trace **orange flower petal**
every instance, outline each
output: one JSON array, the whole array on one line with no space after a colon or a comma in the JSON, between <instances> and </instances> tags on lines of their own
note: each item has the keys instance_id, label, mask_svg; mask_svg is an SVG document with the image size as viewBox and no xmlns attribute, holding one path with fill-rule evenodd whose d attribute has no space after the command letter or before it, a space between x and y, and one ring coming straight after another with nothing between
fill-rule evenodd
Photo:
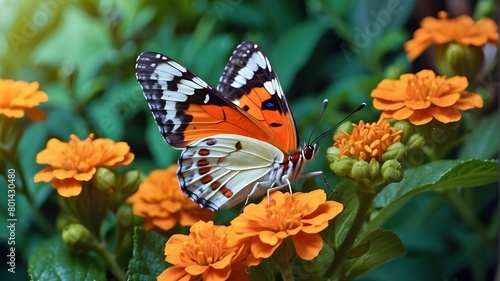
<instances>
[{"instance_id":1,"label":"orange flower petal","mask_svg":"<svg viewBox=\"0 0 500 281\"><path fill-rule=\"evenodd\" d=\"M72 178L76 173L76 171L72 170L67 171L69 170L58 169L54 169L53 172L53 176L58 179L63 180L61 179Z\"/></svg>"},{"instance_id":2,"label":"orange flower petal","mask_svg":"<svg viewBox=\"0 0 500 281\"><path fill-rule=\"evenodd\" d=\"M187 281L191 280L191 275L190 275L181 267L171 266L161 273L157 278L158 281Z\"/></svg>"},{"instance_id":3,"label":"orange flower petal","mask_svg":"<svg viewBox=\"0 0 500 281\"><path fill-rule=\"evenodd\" d=\"M309 234L301 232L296 235L292 236L292 237L297 254L299 257L305 260L311 260L318 256L319 253L323 246L323 240L319 234Z\"/></svg>"},{"instance_id":4,"label":"orange flower petal","mask_svg":"<svg viewBox=\"0 0 500 281\"><path fill-rule=\"evenodd\" d=\"M41 182L41 181L45 182L49 182L53 180L54 179L54 175L53 174L54 168L50 167L47 167L43 169L36 174L35 174L34 178L34 182Z\"/></svg>"},{"instance_id":5,"label":"orange flower petal","mask_svg":"<svg viewBox=\"0 0 500 281\"><path fill-rule=\"evenodd\" d=\"M428 123L432 120L432 116L429 112L429 110L418 110L420 111L416 111L409 117L409 121L414 124L417 125L422 125Z\"/></svg>"},{"instance_id":6,"label":"orange flower petal","mask_svg":"<svg viewBox=\"0 0 500 281\"><path fill-rule=\"evenodd\" d=\"M415 125L422 125L428 123L434 118L448 122L461 118L461 114L446 108L452 107L458 110L466 110L475 107L482 107L483 102L480 96L465 91L468 85L466 77L456 77L436 76L434 72L430 70L423 70L415 74L405 74L401 75L399 81L407 84L406 90L401 90L403 87L395 83L389 83L393 80L384 79L372 92L373 102L375 108L382 110L381 118L393 118L397 120L403 120L407 119ZM447 113L454 114L449 118L445 118ZM395 92L399 95L400 99L395 99ZM393 88L389 88L390 85L398 85ZM401 100L405 101L403 106Z\"/></svg>"},{"instance_id":7,"label":"orange flower petal","mask_svg":"<svg viewBox=\"0 0 500 281\"><path fill-rule=\"evenodd\" d=\"M430 111L433 117L442 123L456 122L456 121L460 120L461 116L461 112L456 109L452 107L448 107L446 108L442 108L438 110L434 109Z\"/></svg>"},{"instance_id":8,"label":"orange flower petal","mask_svg":"<svg viewBox=\"0 0 500 281\"><path fill-rule=\"evenodd\" d=\"M61 180L55 179L52 181L52 185L57 189L57 191L61 196L66 197L70 197L79 195L81 193L82 187L80 182L70 178Z\"/></svg>"}]
</instances>

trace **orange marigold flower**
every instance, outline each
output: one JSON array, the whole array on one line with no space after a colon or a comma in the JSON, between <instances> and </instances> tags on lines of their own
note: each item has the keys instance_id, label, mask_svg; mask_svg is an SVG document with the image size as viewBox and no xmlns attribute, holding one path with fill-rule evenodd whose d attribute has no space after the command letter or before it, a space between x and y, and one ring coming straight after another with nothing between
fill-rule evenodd
<instances>
[{"instance_id":1,"label":"orange marigold flower","mask_svg":"<svg viewBox=\"0 0 500 281\"><path fill-rule=\"evenodd\" d=\"M425 50L433 44L439 45L449 43L454 41L464 45L482 46L489 42L498 46L499 35L497 25L492 19L486 18L480 20L476 22L467 15L462 15L454 19L449 19L448 14L444 11L438 13L438 19L431 17L425 17L421 22L421 27L413 33L413 38L404 45L406 51L410 60L413 60L417 57Z\"/></svg>"},{"instance_id":2,"label":"orange marigold flower","mask_svg":"<svg viewBox=\"0 0 500 281\"><path fill-rule=\"evenodd\" d=\"M47 143L47 147L36 155L36 162L39 164L48 164L50 166L43 169L34 176L34 182L51 182L52 186L57 189L58 193L64 197L70 197L79 195L82 189L82 182L88 182L96 172L96 167L116 167L130 164L134 158L134 154L130 152L130 148L128 144L124 142L120 142L116 143L112 140L103 138L94 140L94 135L90 134L86 139L80 140L77 136L72 134L70 137L70 141L66 143L54 138L50 139Z\"/></svg>"},{"instance_id":3,"label":"orange marigold flower","mask_svg":"<svg viewBox=\"0 0 500 281\"><path fill-rule=\"evenodd\" d=\"M48 101L48 97L46 93L39 90L39 86L38 82L26 83L28 82L20 81L6 80L0 79L0 114L12 118L21 118L26 114L34 121L41 121L45 119L45 114L35 106Z\"/></svg>"},{"instance_id":4,"label":"orange marigold flower","mask_svg":"<svg viewBox=\"0 0 500 281\"><path fill-rule=\"evenodd\" d=\"M395 131L384 118L380 118L377 122L369 123L365 123L362 119L358 125L352 123L353 129L351 134L349 134L344 131L341 132L342 136L334 136L334 145L340 149L339 157L343 155L350 156L350 157L364 160L368 162L372 159L379 161L382 159L382 156L389 146L401 140L402 130Z\"/></svg>"},{"instance_id":5,"label":"orange marigold flower","mask_svg":"<svg viewBox=\"0 0 500 281\"><path fill-rule=\"evenodd\" d=\"M254 257L258 259L270 257L273 253L282 243L287 237L291 238L294 244L297 255L305 260L311 260L318 255L323 246L323 241L321 237L318 233L328 226L328 221L332 219L342 211L343 205L340 203L332 201L326 201L326 193L322 190L315 190L308 193L295 192L292 197L289 193L283 193L279 191L273 192L269 198L264 198L262 202L258 204L250 204L244 208L244 212L234 219L231 223L233 229L243 241L250 243L250 249Z\"/></svg>"},{"instance_id":6,"label":"orange marigold flower","mask_svg":"<svg viewBox=\"0 0 500 281\"><path fill-rule=\"evenodd\" d=\"M165 270L156 280L161 281L192 280L214 281L231 280L251 280L245 271L248 267L246 261L248 253L244 251L245 247L239 243L239 240L230 227L214 225L212 221L207 222L199 221L190 228L190 234L186 235L178 234L172 235L165 245L165 260L173 265Z\"/></svg>"},{"instance_id":7,"label":"orange marigold flower","mask_svg":"<svg viewBox=\"0 0 500 281\"><path fill-rule=\"evenodd\" d=\"M403 120L407 119L412 123L416 125L422 125L428 123L434 118L443 123L455 122L461 119L461 111L470 109L476 107L481 108L483 105L483 100L479 95L465 91L468 85L468 81L465 77L457 76L449 78L445 76L436 76L434 72L430 70L423 70L415 74L405 74L401 75L399 80L384 79L370 94L374 98L373 103L375 108L383 111L381 118L393 118L397 120Z\"/></svg>"},{"instance_id":8,"label":"orange marigold flower","mask_svg":"<svg viewBox=\"0 0 500 281\"><path fill-rule=\"evenodd\" d=\"M214 216L213 212L207 209L202 208L197 204L188 198L180 189L178 179L176 175L177 166L175 164L166 169L153 171L142 183L136 193L129 198L129 202L133 203L133 212L137 215L145 218L144 227L149 230L157 227L164 230L168 230L175 226L178 222L184 226L190 226L200 220L206 221L213 220Z\"/></svg>"}]
</instances>

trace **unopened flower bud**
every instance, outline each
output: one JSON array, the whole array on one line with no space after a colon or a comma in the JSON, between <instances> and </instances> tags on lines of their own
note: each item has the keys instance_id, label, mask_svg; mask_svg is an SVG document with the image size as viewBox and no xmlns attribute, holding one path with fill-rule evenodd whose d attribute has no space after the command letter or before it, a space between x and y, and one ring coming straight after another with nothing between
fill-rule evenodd
<instances>
[{"instance_id":1,"label":"unopened flower bud","mask_svg":"<svg viewBox=\"0 0 500 281\"><path fill-rule=\"evenodd\" d=\"M351 171L351 175L350 175L353 179L360 180L367 179L371 176L370 175L371 170L369 165L366 161L362 160L357 160L353 165Z\"/></svg>"},{"instance_id":2,"label":"unopened flower bud","mask_svg":"<svg viewBox=\"0 0 500 281\"><path fill-rule=\"evenodd\" d=\"M71 249L79 250L83 250L85 251L93 249L95 245L95 239L87 228L80 224L70 224L64 228L62 232L62 239L65 244Z\"/></svg>"},{"instance_id":3,"label":"unopened flower bud","mask_svg":"<svg viewBox=\"0 0 500 281\"><path fill-rule=\"evenodd\" d=\"M380 163L375 159L371 159L368 165L369 165L370 171L370 178L372 179L376 177L379 174L380 170Z\"/></svg>"},{"instance_id":4,"label":"unopened flower bud","mask_svg":"<svg viewBox=\"0 0 500 281\"><path fill-rule=\"evenodd\" d=\"M119 207L119 208L116 215L116 219L117 223L120 227L127 228L128 228L133 225L134 221L134 216L132 206L129 204L124 204Z\"/></svg>"},{"instance_id":5,"label":"unopened flower bud","mask_svg":"<svg viewBox=\"0 0 500 281\"><path fill-rule=\"evenodd\" d=\"M336 174L340 176L349 176L353 167L353 166L356 161L355 159L351 159L345 156L341 156L339 160L335 161L331 164L330 165L330 169Z\"/></svg>"},{"instance_id":6,"label":"unopened flower bud","mask_svg":"<svg viewBox=\"0 0 500 281\"><path fill-rule=\"evenodd\" d=\"M407 143L407 149L410 151L420 148L425 144L425 140L422 135L418 134L412 134Z\"/></svg>"},{"instance_id":7,"label":"unopened flower bud","mask_svg":"<svg viewBox=\"0 0 500 281\"><path fill-rule=\"evenodd\" d=\"M104 167L99 167L96 172L96 173L92 178L92 182L95 187L101 191L113 191L115 187L115 181L116 177L114 173L110 170Z\"/></svg>"},{"instance_id":8,"label":"unopened flower bud","mask_svg":"<svg viewBox=\"0 0 500 281\"><path fill-rule=\"evenodd\" d=\"M382 156L382 160L385 161L392 159L400 159L405 156L407 151L404 145L400 142L396 142L389 146L386 151Z\"/></svg>"},{"instance_id":9,"label":"unopened flower bud","mask_svg":"<svg viewBox=\"0 0 500 281\"><path fill-rule=\"evenodd\" d=\"M404 120L400 120L402 121L396 121L393 125L394 131L397 131L402 130L402 138L401 142L404 143L406 143L410 135L411 136L413 133L413 128L408 121Z\"/></svg>"},{"instance_id":10,"label":"unopened flower bud","mask_svg":"<svg viewBox=\"0 0 500 281\"><path fill-rule=\"evenodd\" d=\"M454 42L436 46L436 66L441 74L449 76L463 76L467 77L468 81L472 81L480 71L483 66L484 58L482 47L471 45L464 45Z\"/></svg>"},{"instance_id":11,"label":"unopened flower bud","mask_svg":"<svg viewBox=\"0 0 500 281\"><path fill-rule=\"evenodd\" d=\"M334 146L332 146L328 148L326 152L326 156L327 160L331 163L339 159L338 156L339 152L340 154L340 149Z\"/></svg>"},{"instance_id":12,"label":"unopened flower bud","mask_svg":"<svg viewBox=\"0 0 500 281\"><path fill-rule=\"evenodd\" d=\"M398 182L402 180L404 175L402 166L400 162L394 159L389 159L383 163L381 169L381 173L383 178L387 183Z\"/></svg>"}]
</instances>

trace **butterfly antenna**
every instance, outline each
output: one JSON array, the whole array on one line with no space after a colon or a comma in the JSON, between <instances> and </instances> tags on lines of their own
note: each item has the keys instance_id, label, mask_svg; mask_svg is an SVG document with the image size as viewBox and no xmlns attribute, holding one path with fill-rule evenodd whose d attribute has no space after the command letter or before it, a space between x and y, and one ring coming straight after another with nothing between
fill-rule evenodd
<instances>
[{"instance_id":1,"label":"butterfly antenna","mask_svg":"<svg viewBox=\"0 0 500 281\"><path fill-rule=\"evenodd\" d=\"M325 111L328 104L328 99L324 99L322 106L322 109L316 121L314 126L307 143L310 144L311 139L314 132L317 128L324 112Z\"/></svg>"},{"instance_id":2,"label":"butterfly antenna","mask_svg":"<svg viewBox=\"0 0 500 281\"><path fill-rule=\"evenodd\" d=\"M355 113L362 109L366 106L366 103L361 103L356 109L349 114L336 124L326 131L314 139L312 143L315 143L319 141L319 140L332 133L334 129L344 122L351 116ZM320 115L321 118L322 113L323 115L324 108ZM311 144L311 142L308 142L308 144Z\"/></svg>"}]
</instances>

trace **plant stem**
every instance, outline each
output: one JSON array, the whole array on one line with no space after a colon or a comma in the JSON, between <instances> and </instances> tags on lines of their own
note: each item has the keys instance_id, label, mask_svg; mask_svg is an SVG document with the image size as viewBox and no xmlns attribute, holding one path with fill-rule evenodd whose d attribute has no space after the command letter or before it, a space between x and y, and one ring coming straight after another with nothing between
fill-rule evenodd
<instances>
[{"instance_id":1,"label":"plant stem","mask_svg":"<svg viewBox=\"0 0 500 281\"><path fill-rule=\"evenodd\" d=\"M327 271L324 275L324 277L329 278L333 277L333 276L340 266L346 257L346 253L351 249L359 234L365 222L367 214L371 208L372 203L376 195L365 191L358 188L356 193L358 200L358 209L356 215L352 224L344 240L340 245L338 250L335 254L335 257L331 265Z\"/></svg>"},{"instance_id":2,"label":"plant stem","mask_svg":"<svg viewBox=\"0 0 500 281\"><path fill-rule=\"evenodd\" d=\"M120 281L124 281L126 280L126 276L125 274L117 263L115 257L111 253L107 252L103 244L97 244L95 248L96 252L104 259L106 264L108 268L116 278L116 279Z\"/></svg>"},{"instance_id":3,"label":"plant stem","mask_svg":"<svg viewBox=\"0 0 500 281\"><path fill-rule=\"evenodd\" d=\"M290 266L289 266L285 268L280 268L280 271L283 281L293 281L295 280L293 276L293 268Z\"/></svg>"},{"instance_id":4,"label":"plant stem","mask_svg":"<svg viewBox=\"0 0 500 281\"><path fill-rule=\"evenodd\" d=\"M42 213L40 211L34 200L28 187L26 178L22 167L20 163L16 157L11 152L11 150L6 147L2 144L0 144L0 154L6 155L4 156L11 161L15 169L19 176L21 183L21 185L17 187L20 193L24 194L24 195L33 211L35 218L35 222L40 228L44 233L50 236L55 234L56 232L52 224L48 218Z\"/></svg>"},{"instance_id":5,"label":"plant stem","mask_svg":"<svg viewBox=\"0 0 500 281\"><path fill-rule=\"evenodd\" d=\"M485 226L479 221L475 215L467 205L464 201L462 197L454 190L448 190L444 192L445 196L467 225L478 234L481 239L485 244L495 247L495 242L494 238L489 235L487 230Z\"/></svg>"}]
</instances>

